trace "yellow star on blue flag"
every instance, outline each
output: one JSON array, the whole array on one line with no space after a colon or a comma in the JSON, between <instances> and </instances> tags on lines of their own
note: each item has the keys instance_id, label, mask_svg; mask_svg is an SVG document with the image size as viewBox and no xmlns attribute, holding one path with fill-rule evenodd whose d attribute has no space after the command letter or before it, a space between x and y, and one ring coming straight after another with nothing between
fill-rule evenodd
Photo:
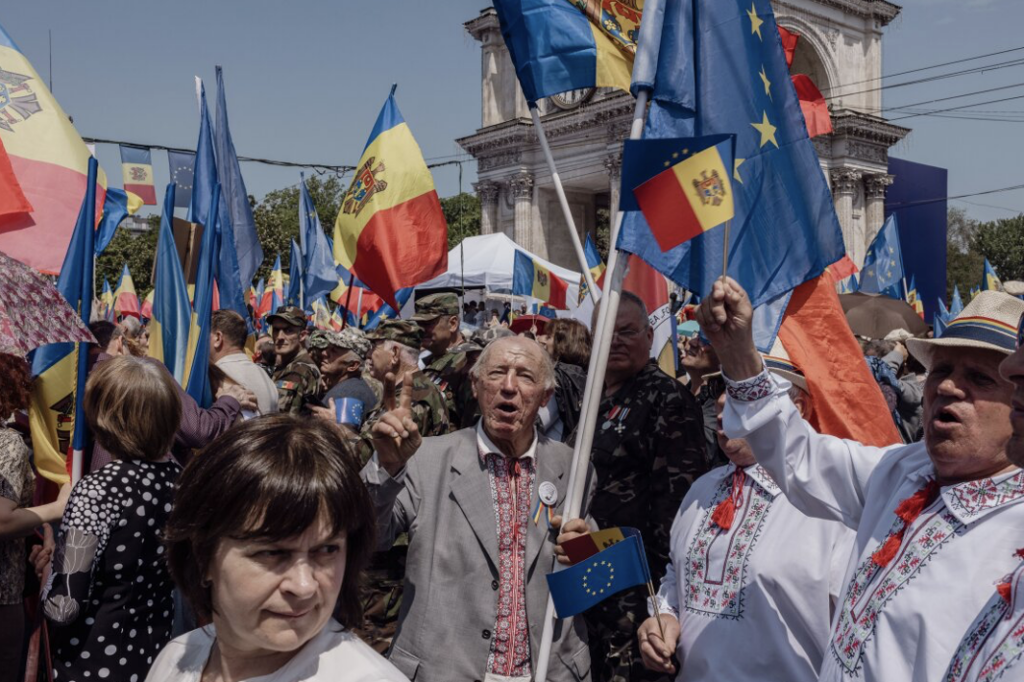
<instances>
[{"instance_id":1,"label":"yellow star on blue flag","mask_svg":"<svg viewBox=\"0 0 1024 682\"><path fill-rule=\"evenodd\" d=\"M633 535L567 569L547 575L547 580L557 616L562 619L583 612L611 595L628 588L647 583L650 579L639 538Z\"/></svg>"}]
</instances>

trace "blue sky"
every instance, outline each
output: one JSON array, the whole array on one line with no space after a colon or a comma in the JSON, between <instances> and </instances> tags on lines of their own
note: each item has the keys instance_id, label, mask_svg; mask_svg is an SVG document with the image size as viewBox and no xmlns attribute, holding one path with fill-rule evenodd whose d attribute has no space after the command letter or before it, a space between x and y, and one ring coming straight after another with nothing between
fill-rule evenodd
<instances>
[{"instance_id":1,"label":"blue sky","mask_svg":"<svg viewBox=\"0 0 1024 682\"><path fill-rule=\"evenodd\" d=\"M37 0L7 4L0 12L0 22L46 78L48 29L53 31L53 90L84 136L192 148L199 128L192 76L204 77L210 98L215 94L214 64L224 66L232 133L240 155L310 163L355 164L392 81L399 84L397 100L429 163L464 156L453 140L474 131L480 124L480 49L462 26L488 4L486 0L379 0L367 1L178 0L171 2ZM884 73L892 73L1024 45L1019 28L1024 17L1022 0L904 0L902 15L884 30ZM988 122L921 116L897 122L915 131L891 152L894 156L949 168L951 196L1024 183L1024 123ZM936 108L1024 95L1024 65L985 73L885 91L884 106L900 106L1021 82L1021 87L921 107ZM968 199L974 204L955 203L980 220L1007 217L1024 211L1024 190ZM298 170L243 163L247 188L255 196L298 182ZM442 197L459 191L457 167L435 169L435 180ZM116 147L100 146L98 159L118 185L120 163ZM983 111L1024 113L1023 99L977 107ZM158 188L167 182L166 156L153 152ZM470 192L476 164L465 163L462 188ZM990 62L1024 57L1023 51L986 60ZM885 80L886 85L916 76ZM921 73L926 76L956 67ZM888 111L889 118L907 114Z\"/></svg>"}]
</instances>

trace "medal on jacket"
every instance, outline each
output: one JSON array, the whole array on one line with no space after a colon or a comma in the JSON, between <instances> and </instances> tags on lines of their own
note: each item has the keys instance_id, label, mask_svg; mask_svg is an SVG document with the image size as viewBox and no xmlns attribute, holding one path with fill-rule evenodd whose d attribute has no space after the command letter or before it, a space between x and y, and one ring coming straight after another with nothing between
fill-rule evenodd
<instances>
[{"instance_id":1,"label":"medal on jacket","mask_svg":"<svg viewBox=\"0 0 1024 682\"><path fill-rule=\"evenodd\" d=\"M602 425L602 430L606 430L613 427L620 436L625 430L624 422L631 408L624 408L621 406L615 406L607 413L606 420Z\"/></svg>"},{"instance_id":2,"label":"medal on jacket","mask_svg":"<svg viewBox=\"0 0 1024 682\"><path fill-rule=\"evenodd\" d=\"M553 508L557 502L558 493L555 485L549 481L543 481L538 488L538 497L533 516L533 521L536 526L546 510L548 528L550 529L553 516Z\"/></svg>"}]
</instances>

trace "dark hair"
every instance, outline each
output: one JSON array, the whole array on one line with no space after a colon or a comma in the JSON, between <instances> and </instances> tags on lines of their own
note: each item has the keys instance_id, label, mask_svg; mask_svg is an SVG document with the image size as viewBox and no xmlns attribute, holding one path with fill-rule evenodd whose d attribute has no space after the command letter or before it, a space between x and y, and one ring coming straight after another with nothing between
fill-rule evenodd
<instances>
[{"instance_id":1,"label":"dark hair","mask_svg":"<svg viewBox=\"0 0 1024 682\"><path fill-rule=\"evenodd\" d=\"M592 343L590 332L585 325L576 320L567 318L559 318L549 322L546 331L549 340L550 354L554 361L578 366L586 369L589 364Z\"/></svg>"},{"instance_id":2,"label":"dark hair","mask_svg":"<svg viewBox=\"0 0 1024 682\"><path fill-rule=\"evenodd\" d=\"M865 347L864 352L865 356L872 356L881 358L893 351L896 343L882 339L873 339L868 342Z\"/></svg>"},{"instance_id":3,"label":"dark hair","mask_svg":"<svg viewBox=\"0 0 1024 682\"><path fill-rule=\"evenodd\" d=\"M29 365L24 358L12 354L0 353L0 426L14 411L27 408L31 397L31 378Z\"/></svg>"},{"instance_id":4,"label":"dark hair","mask_svg":"<svg viewBox=\"0 0 1024 682\"><path fill-rule=\"evenodd\" d=\"M214 611L211 588L203 584L220 542L227 538L279 541L301 535L325 514L334 534L347 532L346 572L335 613L345 628L361 625L362 608L359 596L359 575L369 560L375 547L375 519L371 499L359 476L357 460L332 425L317 419L304 419L285 413L250 419L217 438L187 464L177 483L174 507L164 532L171 575L200 619L210 620Z\"/></svg>"},{"instance_id":5,"label":"dark hair","mask_svg":"<svg viewBox=\"0 0 1024 682\"><path fill-rule=\"evenodd\" d=\"M99 349L104 350L108 347L117 326L113 323L105 320L100 320L89 323L89 328L93 335L97 340L96 344Z\"/></svg>"},{"instance_id":6,"label":"dark hair","mask_svg":"<svg viewBox=\"0 0 1024 682\"><path fill-rule=\"evenodd\" d=\"M211 330L222 334L230 347L240 349L244 348L248 334L246 323L240 314L230 309L221 309L212 313L211 320Z\"/></svg>"},{"instance_id":7,"label":"dark hair","mask_svg":"<svg viewBox=\"0 0 1024 682\"><path fill-rule=\"evenodd\" d=\"M99 363L94 367L87 381L83 405L86 419L97 442L118 459L156 461L163 459L170 450L181 421L182 407L175 382L163 365L153 359L130 356L119 356Z\"/></svg>"}]
</instances>

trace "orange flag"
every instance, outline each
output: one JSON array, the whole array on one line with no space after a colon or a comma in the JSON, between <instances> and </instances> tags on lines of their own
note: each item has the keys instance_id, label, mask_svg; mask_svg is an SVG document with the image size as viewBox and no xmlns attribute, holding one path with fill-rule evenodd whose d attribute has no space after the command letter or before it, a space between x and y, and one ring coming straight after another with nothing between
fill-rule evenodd
<instances>
[{"instance_id":1,"label":"orange flag","mask_svg":"<svg viewBox=\"0 0 1024 682\"><path fill-rule=\"evenodd\" d=\"M16 178L8 155L1 139L0 140L0 218L8 215L32 212L33 208L25 196Z\"/></svg>"},{"instance_id":2,"label":"orange flag","mask_svg":"<svg viewBox=\"0 0 1024 682\"><path fill-rule=\"evenodd\" d=\"M902 442L882 393L863 357L860 346L852 334L841 307L832 277L826 273L799 286L794 291L778 334L792 362L804 372L811 397L815 417L812 424L818 432L875 446L886 446Z\"/></svg>"}]
</instances>

